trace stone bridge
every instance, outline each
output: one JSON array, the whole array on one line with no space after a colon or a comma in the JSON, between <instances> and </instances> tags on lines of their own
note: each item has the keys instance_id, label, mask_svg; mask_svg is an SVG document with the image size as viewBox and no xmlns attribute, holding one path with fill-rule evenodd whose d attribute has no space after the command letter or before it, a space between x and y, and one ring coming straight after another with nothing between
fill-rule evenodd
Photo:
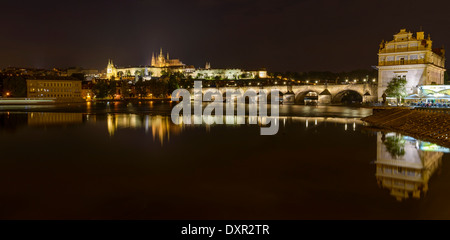
<instances>
[{"instance_id":1,"label":"stone bridge","mask_svg":"<svg viewBox=\"0 0 450 240\"><path fill-rule=\"evenodd\" d=\"M219 91L225 98L225 93L228 91L239 91L243 93L247 91L253 91L257 92L262 91L269 95L271 90L278 90L285 95L288 94L293 95L295 103L304 103L306 97L310 95L312 99L316 98L319 103L327 104L328 103L340 103L343 99L343 97L352 94L358 98L363 102L377 101L377 84L365 83L363 84L334 84L312 85L308 85L288 86L284 85L272 86L253 86L231 87L222 87L216 88L206 87L202 88L202 95L209 91ZM193 95L194 89L190 88L191 95Z\"/></svg>"}]
</instances>

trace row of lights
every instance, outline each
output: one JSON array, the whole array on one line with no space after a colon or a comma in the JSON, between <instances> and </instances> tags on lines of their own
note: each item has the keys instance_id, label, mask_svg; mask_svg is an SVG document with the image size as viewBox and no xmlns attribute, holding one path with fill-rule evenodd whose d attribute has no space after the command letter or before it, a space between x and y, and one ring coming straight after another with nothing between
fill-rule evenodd
<instances>
[{"instance_id":1,"label":"row of lights","mask_svg":"<svg viewBox=\"0 0 450 240\"><path fill-rule=\"evenodd\" d=\"M373 77L372 82L376 82L376 79L374 78ZM355 78L353 82L355 83L359 80L356 79ZM367 82L367 78L366 80L364 77L363 82ZM315 80L314 83L319 83L319 81L317 80ZM347 83L350 81L347 79L344 81ZM306 79L306 83L308 83L311 81L307 80ZM274 84L278 84L277 80L276 82L275 80ZM250 86L253 84L249 83L247 84ZM260 85L259 81L256 85ZM237 86L236 82L234 85L235 86ZM285 82L282 83L285 84L286 84L286 80ZM302 81L296 81L299 83ZM229 84L226 84L226 86L229 86ZM210 87L210 85L208 85L206 86ZM180 86L181 88L183 87L181 86Z\"/></svg>"},{"instance_id":2,"label":"row of lights","mask_svg":"<svg viewBox=\"0 0 450 240\"><path fill-rule=\"evenodd\" d=\"M367 82L367 79L365 78L364 77L363 82ZM373 77L372 82L376 82L376 79L374 78ZM356 83L358 80L359 79L354 79L353 83L354 81ZM347 80L346 78L345 82L349 82L348 78Z\"/></svg>"}]
</instances>

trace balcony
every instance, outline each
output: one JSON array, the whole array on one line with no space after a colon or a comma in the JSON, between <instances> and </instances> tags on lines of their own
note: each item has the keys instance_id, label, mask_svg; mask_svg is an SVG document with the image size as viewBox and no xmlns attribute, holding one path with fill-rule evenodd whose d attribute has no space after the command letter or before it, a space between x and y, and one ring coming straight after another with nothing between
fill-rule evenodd
<instances>
[{"instance_id":1,"label":"balcony","mask_svg":"<svg viewBox=\"0 0 450 240\"><path fill-rule=\"evenodd\" d=\"M387 49L386 47L383 49L378 52L380 53L390 53L403 52L418 51L431 50L431 48L427 48L422 46L417 46L419 47L411 47L399 48L395 48Z\"/></svg>"},{"instance_id":2,"label":"balcony","mask_svg":"<svg viewBox=\"0 0 450 240\"><path fill-rule=\"evenodd\" d=\"M379 66L384 66L399 65L416 64L423 64L428 63L424 60L426 59L413 59L409 60L405 60L389 61L379 61Z\"/></svg>"}]
</instances>

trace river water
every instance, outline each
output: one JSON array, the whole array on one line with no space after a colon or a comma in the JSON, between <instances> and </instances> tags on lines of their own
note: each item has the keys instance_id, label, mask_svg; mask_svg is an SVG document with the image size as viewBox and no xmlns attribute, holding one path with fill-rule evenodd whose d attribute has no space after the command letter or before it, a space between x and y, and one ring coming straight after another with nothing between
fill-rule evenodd
<instances>
[{"instance_id":1,"label":"river water","mask_svg":"<svg viewBox=\"0 0 450 240\"><path fill-rule=\"evenodd\" d=\"M260 136L260 125L239 124L213 125L174 125L169 117L172 103L133 103L112 102L75 105L13 106L0 106L0 219L450 219L450 162L446 148L394 133L382 133L365 126L359 119L372 113L370 109L346 107L280 106L279 133L272 136Z\"/></svg>"}]
</instances>

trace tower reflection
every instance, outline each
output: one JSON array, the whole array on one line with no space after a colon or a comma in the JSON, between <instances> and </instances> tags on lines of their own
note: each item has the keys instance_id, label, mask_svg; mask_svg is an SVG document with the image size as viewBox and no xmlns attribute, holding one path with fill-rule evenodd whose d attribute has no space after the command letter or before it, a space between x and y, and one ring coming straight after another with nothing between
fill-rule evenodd
<instances>
[{"instance_id":1,"label":"tower reflection","mask_svg":"<svg viewBox=\"0 0 450 240\"><path fill-rule=\"evenodd\" d=\"M109 114L107 117L107 127L109 135L112 136L121 128L140 129L145 129L145 133L151 132L154 142L157 138L162 145L165 140L169 140L171 134L179 134L182 129L182 125L176 125L171 122L170 117L157 115L157 116L146 115L130 114Z\"/></svg>"},{"instance_id":2,"label":"tower reflection","mask_svg":"<svg viewBox=\"0 0 450 240\"><path fill-rule=\"evenodd\" d=\"M377 135L377 150L376 171L376 177L378 185L382 188L388 189L391 195L399 201L410 198L420 198L426 194L428 190L428 182L431 177L441 165L444 152L449 152L449 149L438 146L438 145L422 141L409 137L394 133L379 133Z\"/></svg>"}]
</instances>

